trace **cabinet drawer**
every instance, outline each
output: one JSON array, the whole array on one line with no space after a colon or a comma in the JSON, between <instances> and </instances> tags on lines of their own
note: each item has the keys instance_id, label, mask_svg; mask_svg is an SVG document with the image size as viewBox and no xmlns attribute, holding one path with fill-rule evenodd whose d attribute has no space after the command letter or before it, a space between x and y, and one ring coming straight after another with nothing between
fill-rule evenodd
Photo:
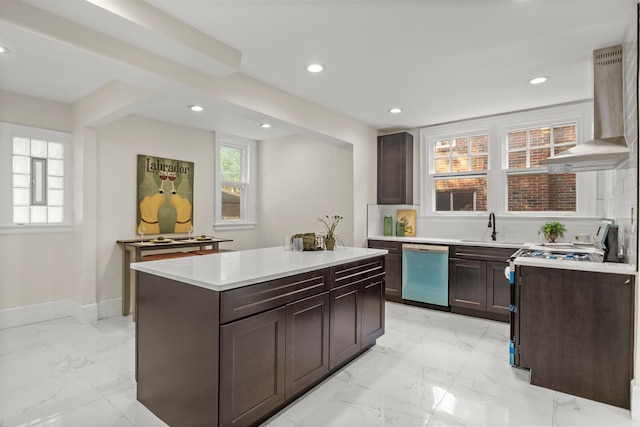
<instances>
[{"instance_id":1,"label":"cabinet drawer","mask_svg":"<svg viewBox=\"0 0 640 427\"><path fill-rule=\"evenodd\" d=\"M222 292L220 300L220 322L225 323L274 308L311 296L324 292L329 290L328 269L324 269L278 279Z\"/></svg>"},{"instance_id":2,"label":"cabinet drawer","mask_svg":"<svg viewBox=\"0 0 640 427\"><path fill-rule=\"evenodd\" d=\"M389 241L379 240L368 240L368 248L382 249L386 249L391 253L402 253L402 243L400 242Z\"/></svg>"},{"instance_id":3,"label":"cabinet drawer","mask_svg":"<svg viewBox=\"0 0 640 427\"><path fill-rule=\"evenodd\" d=\"M335 288L347 285L373 277L380 275L384 275L385 269L384 256L372 258L347 264L331 267L332 287Z\"/></svg>"},{"instance_id":4,"label":"cabinet drawer","mask_svg":"<svg viewBox=\"0 0 640 427\"><path fill-rule=\"evenodd\" d=\"M453 258L471 259L502 262L506 262L507 260L518 249L510 248L501 248L474 246L452 246L450 249L450 256Z\"/></svg>"}]
</instances>

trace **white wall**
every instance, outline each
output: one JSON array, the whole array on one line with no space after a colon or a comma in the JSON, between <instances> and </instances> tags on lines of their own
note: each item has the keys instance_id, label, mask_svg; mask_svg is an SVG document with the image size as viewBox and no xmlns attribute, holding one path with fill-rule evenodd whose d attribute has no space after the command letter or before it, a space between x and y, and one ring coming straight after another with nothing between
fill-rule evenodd
<instances>
[{"instance_id":1,"label":"white wall","mask_svg":"<svg viewBox=\"0 0 640 427\"><path fill-rule=\"evenodd\" d=\"M114 98L102 91L71 106L6 92L0 93L0 121L69 132L73 132L74 192L73 232L61 234L1 234L0 328L72 314L85 320L118 314L121 295L121 252L115 240L135 237L136 157L140 153L195 162L194 213L195 234L213 234L214 136L212 132L196 130L134 116L127 116L103 125L105 113L101 111L102 100ZM315 218L325 214L339 213L345 217L338 229L346 244L362 246L366 245L366 206L375 200L376 147L375 130L364 126L349 127L338 120L335 126L327 128L327 134L339 133L344 137L343 141L335 137L295 136L258 143L258 226L256 230L216 232L217 236L231 238L233 242L222 246L231 249L243 249L281 245L285 234L323 230ZM20 313L37 312L27 318ZM114 96L121 92L116 84Z\"/></svg>"},{"instance_id":2,"label":"white wall","mask_svg":"<svg viewBox=\"0 0 640 427\"><path fill-rule=\"evenodd\" d=\"M620 227L619 243L623 245L628 262L637 267L638 263L638 230L637 226L638 216L638 135L639 96L638 91L638 37L637 19L634 19L627 29L623 46L623 87L625 136L630 149L630 159L627 165L620 169L603 173L603 187L605 195L605 217L615 218ZM640 420L640 387L637 383L638 374L640 367L640 359L639 342L640 338L639 321L640 293L638 289L640 285L640 276L636 273L636 283L634 339L634 378L631 389L631 411L633 420ZM637 18L637 7L635 4L630 14Z\"/></svg>"},{"instance_id":3,"label":"white wall","mask_svg":"<svg viewBox=\"0 0 640 427\"><path fill-rule=\"evenodd\" d=\"M97 300L101 301L121 297L122 254L115 240L136 238L136 192L137 154L143 154L194 162L194 192L193 217L195 234L212 234L214 159L213 133L180 127L166 123L133 116L129 116L103 127L97 131L97 251Z\"/></svg>"},{"instance_id":4,"label":"white wall","mask_svg":"<svg viewBox=\"0 0 640 427\"><path fill-rule=\"evenodd\" d=\"M637 265L638 257L637 221L638 215L638 202L637 198L638 190L638 95L637 91L638 75L638 50L637 31L634 24L628 28L625 44L623 42L623 89L625 126L625 136L630 149L630 160L623 168L603 173L605 198L605 216L609 218L615 218L620 228L619 242L624 246L627 258L631 264Z\"/></svg>"},{"instance_id":5,"label":"white wall","mask_svg":"<svg viewBox=\"0 0 640 427\"><path fill-rule=\"evenodd\" d=\"M320 233L324 231L317 218L326 214L340 214L345 218L339 225L336 231L348 245L352 245L354 240L353 172L352 147L332 145L297 136L292 136L284 138L259 142L259 195L258 230L259 235L258 246L263 247L282 245L284 237L296 233L313 232ZM366 207L362 206L363 213Z\"/></svg>"},{"instance_id":6,"label":"white wall","mask_svg":"<svg viewBox=\"0 0 640 427\"><path fill-rule=\"evenodd\" d=\"M71 256L73 245L73 233L7 234L0 234L0 310L15 307L26 306L67 299L69 295L68 284L73 282L74 268L74 260ZM2 91L0 91L0 121L66 132L71 132L72 110L67 105ZM4 200L10 200L11 196L3 193L0 197Z\"/></svg>"},{"instance_id":7,"label":"white wall","mask_svg":"<svg viewBox=\"0 0 640 427\"><path fill-rule=\"evenodd\" d=\"M97 257L98 261L97 300L102 301L121 297L121 252L115 240L135 237L136 187L136 158L139 153L194 162L194 220L195 234L212 234L213 212L214 149L213 134L137 117L127 117L98 130L98 183L97 187L98 235ZM285 235L298 232L321 231L316 219L320 214L338 212L346 218L338 230L349 244L353 241L352 150L350 146L339 146L306 138L292 137L258 142L258 227L254 230L217 232L215 236L233 239L233 243L223 243L221 247L231 249L247 249L259 247L280 246Z\"/></svg>"}]
</instances>

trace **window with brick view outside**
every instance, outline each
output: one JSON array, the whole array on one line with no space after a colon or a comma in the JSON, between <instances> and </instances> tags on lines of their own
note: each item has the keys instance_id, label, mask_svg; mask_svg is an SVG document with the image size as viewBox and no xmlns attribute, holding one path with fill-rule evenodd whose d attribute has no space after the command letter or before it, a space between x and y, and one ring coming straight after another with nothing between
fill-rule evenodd
<instances>
[{"instance_id":1,"label":"window with brick view outside","mask_svg":"<svg viewBox=\"0 0 640 427\"><path fill-rule=\"evenodd\" d=\"M487 181L486 174L488 166L488 136L487 134L435 141L433 148L435 169L434 178L434 183L436 195L436 211L487 211Z\"/></svg>"},{"instance_id":2,"label":"window with brick view outside","mask_svg":"<svg viewBox=\"0 0 640 427\"><path fill-rule=\"evenodd\" d=\"M576 178L575 173L556 174L547 174L546 159L551 156L558 154L576 145L576 133L577 125L573 123L552 126L512 131L507 133L508 166L507 175L507 193L508 211L559 211L576 212Z\"/></svg>"}]
</instances>

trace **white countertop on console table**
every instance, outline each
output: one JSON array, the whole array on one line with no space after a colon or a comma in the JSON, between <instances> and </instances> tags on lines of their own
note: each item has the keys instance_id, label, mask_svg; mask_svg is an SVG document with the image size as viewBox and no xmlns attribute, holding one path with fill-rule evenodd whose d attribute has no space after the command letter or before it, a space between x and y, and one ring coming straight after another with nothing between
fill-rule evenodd
<instances>
[{"instance_id":1,"label":"white countertop on console table","mask_svg":"<svg viewBox=\"0 0 640 427\"><path fill-rule=\"evenodd\" d=\"M632 266L628 264L607 262L592 262L569 260L552 260L544 258L528 257L518 257L513 260L516 265L571 270L605 273L622 274L635 275L636 271Z\"/></svg>"},{"instance_id":2,"label":"white countertop on console table","mask_svg":"<svg viewBox=\"0 0 640 427\"><path fill-rule=\"evenodd\" d=\"M222 252L214 254L136 263L131 264L131 268L143 272L217 291L227 290L288 276L387 254L387 250L349 247L345 248L341 247L333 251L306 251L302 252L286 251L281 247L229 252Z\"/></svg>"},{"instance_id":3,"label":"white countertop on console table","mask_svg":"<svg viewBox=\"0 0 640 427\"><path fill-rule=\"evenodd\" d=\"M473 246L481 246L503 248L513 248L514 250L525 247L525 243L493 241L489 240L456 239L446 238L418 237L377 236L368 236L368 240L372 240L391 241L405 243L441 244L448 245Z\"/></svg>"}]
</instances>

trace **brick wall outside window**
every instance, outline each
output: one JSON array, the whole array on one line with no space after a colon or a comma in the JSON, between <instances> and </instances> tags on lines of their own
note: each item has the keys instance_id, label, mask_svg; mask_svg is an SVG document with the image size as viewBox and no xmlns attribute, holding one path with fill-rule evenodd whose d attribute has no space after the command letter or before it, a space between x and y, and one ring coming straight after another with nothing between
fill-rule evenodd
<instances>
[{"instance_id":1,"label":"brick wall outside window","mask_svg":"<svg viewBox=\"0 0 640 427\"><path fill-rule=\"evenodd\" d=\"M434 145L434 152L435 173L438 177L435 182L436 200L442 202L436 203L436 210L445 211L450 210L469 211L473 210L482 211L487 211L487 186L486 171L488 167L488 156L489 136L485 134L436 141ZM465 176L447 177L446 175L452 173L465 173L471 176ZM475 203L468 203L460 204L458 200L475 199ZM452 203L445 203L447 199L451 199ZM466 197L456 198L456 194Z\"/></svg>"},{"instance_id":2,"label":"brick wall outside window","mask_svg":"<svg viewBox=\"0 0 640 427\"><path fill-rule=\"evenodd\" d=\"M562 211L573 212L576 208L576 178L575 174L563 174L551 175L544 173L538 174L514 175L508 175L508 211Z\"/></svg>"},{"instance_id":3,"label":"brick wall outside window","mask_svg":"<svg viewBox=\"0 0 640 427\"><path fill-rule=\"evenodd\" d=\"M436 193L475 193L476 204L475 209L477 211L487 211L487 182L486 177L482 176L483 177L472 177L439 179L435 181ZM474 210L472 206L464 206L456 210ZM450 210L448 209L440 209L443 210Z\"/></svg>"},{"instance_id":4,"label":"brick wall outside window","mask_svg":"<svg viewBox=\"0 0 640 427\"><path fill-rule=\"evenodd\" d=\"M512 131L507 134L508 165L507 190L507 207L509 211L557 211L576 212L576 178L574 173L551 175L545 172L547 158L575 146L577 138L577 127L575 123L565 124ZM516 174L508 172L524 172L529 170L532 172L524 174Z\"/></svg>"}]
</instances>

